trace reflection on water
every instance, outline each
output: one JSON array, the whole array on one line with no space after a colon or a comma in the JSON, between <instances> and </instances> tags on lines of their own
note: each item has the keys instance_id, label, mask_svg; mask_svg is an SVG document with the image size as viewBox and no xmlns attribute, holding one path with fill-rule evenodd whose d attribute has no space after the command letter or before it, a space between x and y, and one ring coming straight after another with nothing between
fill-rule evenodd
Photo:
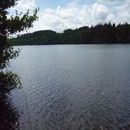
<instances>
[{"instance_id":1,"label":"reflection on water","mask_svg":"<svg viewBox=\"0 0 130 130\"><path fill-rule=\"evenodd\" d=\"M18 124L19 115L17 111L13 106L10 101L9 97L8 97L11 90L17 87L20 87L21 85L19 78L17 75L11 72L0 72L0 130L14 130L19 129L19 122Z\"/></svg>"},{"instance_id":2,"label":"reflection on water","mask_svg":"<svg viewBox=\"0 0 130 130\"><path fill-rule=\"evenodd\" d=\"M20 130L130 130L130 45L72 45L61 45L57 46L27 46L21 47L22 51L20 56L16 60L12 62L12 69L21 77L22 83L23 88L11 91L12 96L11 96L13 104L17 109L20 115L19 122Z\"/></svg>"}]
</instances>

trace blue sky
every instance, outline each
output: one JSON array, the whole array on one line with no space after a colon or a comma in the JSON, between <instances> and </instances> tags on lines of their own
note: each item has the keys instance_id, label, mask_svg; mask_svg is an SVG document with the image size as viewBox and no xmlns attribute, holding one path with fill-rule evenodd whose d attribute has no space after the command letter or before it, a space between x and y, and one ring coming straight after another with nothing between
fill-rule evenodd
<instances>
[{"instance_id":1,"label":"blue sky","mask_svg":"<svg viewBox=\"0 0 130 130\"><path fill-rule=\"evenodd\" d=\"M78 28L84 26L88 26L95 25L99 23L103 23L110 22L118 24L127 22L130 23L130 0L19 0L17 6L14 8L16 9L23 12L27 10L28 9L33 10L36 8L40 8L39 12L38 13L39 18L38 21L34 22L33 26L34 27L27 31L32 32L40 30L54 30L58 32L61 32L69 28L73 29Z\"/></svg>"},{"instance_id":2,"label":"blue sky","mask_svg":"<svg viewBox=\"0 0 130 130\"><path fill-rule=\"evenodd\" d=\"M51 8L55 9L56 8L58 7L56 6L63 6L67 4L68 3L72 2L72 0L36 0L37 4L40 9ZM97 0L76 0L77 3L82 4L90 4L95 2Z\"/></svg>"}]
</instances>

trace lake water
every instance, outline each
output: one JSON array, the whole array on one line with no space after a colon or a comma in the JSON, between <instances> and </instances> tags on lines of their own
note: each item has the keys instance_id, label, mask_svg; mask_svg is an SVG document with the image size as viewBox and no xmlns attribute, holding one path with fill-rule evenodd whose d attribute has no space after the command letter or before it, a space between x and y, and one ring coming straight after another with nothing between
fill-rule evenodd
<instances>
[{"instance_id":1,"label":"lake water","mask_svg":"<svg viewBox=\"0 0 130 130\"><path fill-rule=\"evenodd\" d=\"M16 89L11 92L11 101L16 110L19 115L19 123L18 127L22 130L130 130L130 45L52 45L50 46L20 46L21 52L19 57L14 61L12 63L11 69L19 75L21 79L22 85L22 89Z\"/></svg>"}]
</instances>

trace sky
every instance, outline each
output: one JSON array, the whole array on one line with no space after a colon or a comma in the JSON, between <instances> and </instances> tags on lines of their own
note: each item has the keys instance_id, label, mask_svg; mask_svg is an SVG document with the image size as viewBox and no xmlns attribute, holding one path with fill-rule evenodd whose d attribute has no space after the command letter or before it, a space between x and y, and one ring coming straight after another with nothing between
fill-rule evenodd
<instances>
[{"instance_id":1,"label":"sky","mask_svg":"<svg viewBox=\"0 0 130 130\"><path fill-rule=\"evenodd\" d=\"M35 8L39 8L39 10L38 15L39 19L33 23L33 28L29 29L28 32L32 32L40 30L53 30L59 32L61 32L65 30L70 28L73 29L78 28L84 26L88 26L95 25L99 23L103 23L110 22L118 24L119 23L126 23L124 22L130 23L130 0L19 0L17 5L16 5L14 9L16 9L20 12L21 11L25 12L27 9L34 10Z\"/></svg>"}]
</instances>

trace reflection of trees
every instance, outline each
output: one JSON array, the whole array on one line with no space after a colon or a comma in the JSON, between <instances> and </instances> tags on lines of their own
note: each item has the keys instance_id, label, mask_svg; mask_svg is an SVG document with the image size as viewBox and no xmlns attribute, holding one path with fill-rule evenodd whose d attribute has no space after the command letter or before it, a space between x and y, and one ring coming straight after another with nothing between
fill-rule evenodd
<instances>
[{"instance_id":1,"label":"reflection of trees","mask_svg":"<svg viewBox=\"0 0 130 130\"><path fill-rule=\"evenodd\" d=\"M0 72L0 130L13 130L18 129L18 120L19 116L16 110L11 104L9 101L8 96L11 90L17 87L21 87L19 86L21 85L19 77L15 74L11 72Z\"/></svg>"}]
</instances>

